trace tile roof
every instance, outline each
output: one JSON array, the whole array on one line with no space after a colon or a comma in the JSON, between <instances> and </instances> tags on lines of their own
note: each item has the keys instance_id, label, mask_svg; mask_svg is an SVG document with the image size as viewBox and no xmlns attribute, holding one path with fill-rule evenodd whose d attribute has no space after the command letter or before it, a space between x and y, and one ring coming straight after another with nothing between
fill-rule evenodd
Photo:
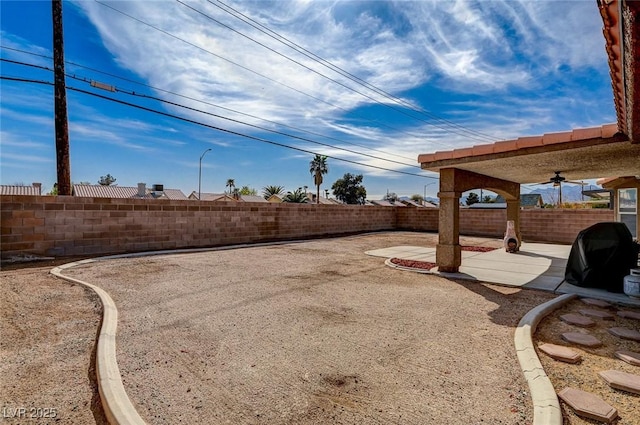
<instances>
[{"instance_id":1,"label":"tile roof","mask_svg":"<svg viewBox=\"0 0 640 425\"><path fill-rule=\"evenodd\" d=\"M476 145L472 147L451 150L419 155L418 162L423 163L434 162L444 160L454 160L464 158L479 157L510 152L511 153L518 153L519 150L524 154L531 148L541 148L553 145L573 143L587 142L598 139L612 138L617 132L617 124L607 124L599 127L576 129L572 131L557 133L548 133L543 135L522 137L513 140L501 141L489 144Z\"/></svg>"}]
</instances>

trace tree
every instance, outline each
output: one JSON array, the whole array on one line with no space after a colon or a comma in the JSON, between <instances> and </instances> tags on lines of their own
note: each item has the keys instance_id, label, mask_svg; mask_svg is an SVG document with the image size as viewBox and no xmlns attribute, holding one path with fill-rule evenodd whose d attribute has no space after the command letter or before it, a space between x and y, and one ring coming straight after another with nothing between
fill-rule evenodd
<instances>
[{"instance_id":1,"label":"tree","mask_svg":"<svg viewBox=\"0 0 640 425\"><path fill-rule=\"evenodd\" d=\"M226 187L230 188L229 189L229 194L232 194L233 190L234 188L235 190L235 183L234 179L228 179L226 183Z\"/></svg>"},{"instance_id":2,"label":"tree","mask_svg":"<svg viewBox=\"0 0 640 425\"><path fill-rule=\"evenodd\" d=\"M482 200L483 203L492 203L496 200L489 195L485 195Z\"/></svg>"},{"instance_id":3,"label":"tree","mask_svg":"<svg viewBox=\"0 0 640 425\"><path fill-rule=\"evenodd\" d=\"M274 195L283 195L284 193L284 186L278 186L270 185L272 186L267 186L262 189L262 193L264 198L267 199Z\"/></svg>"},{"instance_id":4,"label":"tree","mask_svg":"<svg viewBox=\"0 0 640 425\"><path fill-rule=\"evenodd\" d=\"M479 195L474 192L470 192L465 201L466 205L469 206L471 205L479 202Z\"/></svg>"},{"instance_id":5,"label":"tree","mask_svg":"<svg viewBox=\"0 0 640 425\"><path fill-rule=\"evenodd\" d=\"M383 199L388 201L390 202L394 202L398 200L398 196L396 193L392 192L387 192Z\"/></svg>"},{"instance_id":6,"label":"tree","mask_svg":"<svg viewBox=\"0 0 640 425\"><path fill-rule=\"evenodd\" d=\"M239 194L242 195L249 195L253 196L257 195L257 193L256 189L250 188L249 187L245 185L239 190Z\"/></svg>"},{"instance_id":7,"label":"tree","mask_svg":"<svg viewBox=\"0 0 640 425\"><path fill-rule=\"evenodd\" d=\"M307 203L308 199L306 195L301 188L300 188L292 192L287 192L287 193L283 199L283 202L294 203Z\"/></svg>"},{"instance_id":8,"label":"tree","mask_svg":"<svg viewBox=\"0 0 640 425\"><path fill-rule=\"evenodd\" d=\"M339 200L348 204L364 204L366 197L366 190L364 186L362 186L363 176L361 175L353 175L347 172L342 178L337 180L332 186L333 194Z\"/></svg>"},{"instance_id":9,"label":"tree","mask_svg":"<svg viewBox=\"0 0 640 425\"><path fill-rule=\"evenodd\" d=\"M421 204L424 202L424 198L422 195L418 194L413 194L410 199L415 202L419 204Z\"/></svg>"},{"instance_id":10,"label":"tree","mask_svg":"<svg viewBox=\"0 0 640 425\"><path fill-rule=\"evenodd\" d=\"M310 163L310 172L314 178L314 183L317 189L316 198L316 203L319 204L320 192L320 187L323 182L323 175L328 172L327 162L327 156L316 154L314 158Z\"/></svg>"},{"instance_id":11,"label":"tree","mask_svg":"<svg viewBox=\"0 0 640 425\"><path fill-rule=\"evenodd\" d=\"M99 181L98 182L99 185L105 186L109 186L114 183L117 179L109 174L105 175L107 176L101 176Z\"/></svg>"}]
</instances>

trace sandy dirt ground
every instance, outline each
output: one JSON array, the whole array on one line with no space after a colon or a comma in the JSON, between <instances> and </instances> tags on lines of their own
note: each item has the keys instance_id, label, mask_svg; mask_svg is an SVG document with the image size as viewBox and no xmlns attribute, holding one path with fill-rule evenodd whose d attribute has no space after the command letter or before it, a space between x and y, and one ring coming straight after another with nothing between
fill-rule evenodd
<instances>
[{"instance_id":1,"label":"sandy dirt ground","mask_svg":"<svg viewBox=\"0 0 640 425\"><path fill-rule=\"evenodd\" d=\"M94 367L94 354L96 338L101 319L102 310L99 298L92 292L49 275L50 266L40 266L0 271L0 413L0 423L15 424L106 424L98 395Z\"/></svg>"},{"instance_id":2,"label":"sandy dirt ground","mask_svg":"<svg viewBox=\"0 0 640 425\"><path fill-rule=\"evenodd\" d=\"M583 357L580 364L569 364L553 360L538 349L538 355L545 371L551 380L557 393L567 386L589 392L597 396L618 410L619 419L616 425L640 425L640 396L611 388L597 373L601 371L618 370L634 374L640 374L640 367L634 366L615 358L614 353L618 350L625 350L640 352L640 342L618 338L608 332L610 327L621 327L640 330L640 321L622 318L616 315L616 310L640 311L627 307L615 307L609 310L614 316L614 320L593 319L596 326L582 329L568 324L560 320L560 316L569 313L579 314L579 310L592 307L585 305L581 300L575 300L543 319L534 336L534 342L536 346L546 343L568 346ZM563 332L584 332L594 335L604 344L599 348L572 346L560 338ZM580 417L569 407L561 401L565 425L580 425L593 424L598 422Z\"/></svg>"},{"instance_id":3,"label":"sandy dirt ground","mask_svg":"<svg viewBox=\"0 0 640 425\"><path fill-rule=\"evenodd\" d=\"M522 316L535 306L552 298L553 294L468 282L455 282L435 276L395 270L384 265L384 259L364 255L364 251L398 245L434 246L437 235L410 233L382 233L266 247L257 247L203 253L111 260L72 269L66 273L107 289L120 311L117 355L126 391L144 419L153 424L261 424L423 424L427 423L504 424L528 424L533 419L530 397L513 348L513 330ZM466 239L463 244L484 244L488 240Z\"/></svg>"},{"instance_id":4,"label":"sandy dirt ground","mask_svg":"<svg viewBox=\"0 0 640 425\"><path fill-rule=\"evenodd\" d=\"M151 424L262 424L388 424L460 423L471 424L529 424L533 418L530 397L513 349L513 332L520 318L532 308L554 297L548 293L460 281L392 269L383 265L384 259L364 255L364 251L399 245L435 246L437 235L399 232L310 241L301 243L201 253L103 261L66 272L107 289L119 307L118 360L126 390L143 417ZM52 277L47 273L59 261L6 267L0 272L1 305L0 312L0 423L105 424L95 383L94 352L101 311L98 297L83 288ZM610 369L610 353L585 351L580 368L540 357L557 389L580 382L600 388L592 370ZM579 306L573 303L541 322L535 343L555 342L564 325L556 317ZM639 397L616 394L610 402L620 410L622 424L637 424ZM500 241L477 238L462 238L463 245L500 246ZM566 424L592 424L565 410Z\"/></svg>"}]
</instances>

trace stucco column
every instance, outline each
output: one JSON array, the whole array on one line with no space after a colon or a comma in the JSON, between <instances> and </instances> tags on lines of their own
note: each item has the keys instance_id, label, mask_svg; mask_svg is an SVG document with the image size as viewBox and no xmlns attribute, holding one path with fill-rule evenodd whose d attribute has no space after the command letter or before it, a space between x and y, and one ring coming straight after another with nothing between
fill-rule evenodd
<instances>
[{"instance_id":1,"label":"stucco column","mask_svg":"<svg viewBox=\"0 0 640 425\"><path fill-rule=\"evenodd\" d=\"M439 201L439 242L436 248L436 262L440 272L458 272L461 261L461 248L459 242L459 199L462 193L453 191L445 192L438 192ZM441 179L443 178L441 173Z\"/></svg>"},{"instance_id":2,"label":"stucco column","mask_svg":"<svg viewBox=\"0 0 640 425\"><path fill-rule=\"evenodd\" d=\"M507 207L507 221L512 220L514 223L515 232L518 240L518 245L517 249L519 250L522 240L520 229L520 199L518 195L518 199L512 200L506 199Z\"/></svg>"}]
</instances>

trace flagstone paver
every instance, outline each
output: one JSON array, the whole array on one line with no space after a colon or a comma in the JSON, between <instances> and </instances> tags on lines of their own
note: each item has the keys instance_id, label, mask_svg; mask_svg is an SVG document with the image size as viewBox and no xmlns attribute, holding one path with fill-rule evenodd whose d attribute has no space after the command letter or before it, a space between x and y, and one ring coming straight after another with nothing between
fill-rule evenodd
<instances>
[{"instance_id":1,"label":"flagstone paver","mask_svg":"<svg viewBox=\"0 0 640 425\"><path fill-rule=\"evenodd\" d=\"M610 423L617 418L618 414L617 410L595 395L578 389L568 387L559 392L558 396L574 410L578 415L603 422Z\"/></svg>"},{"instance_id":2,"label":"flagstone paver","mask_svg":"<svg viewBox=\"0 0 640 425\"><path fill-rule=\"evenodd\" d=\"M637 330L621 327L614 327L608 329L609 333L621 338L626 339L637 341L640 341L640 332L636 331Z\"/></svg>"},{"instance_id":3,"label":"flagstone paver","mask_svg":"<svg viewBox=\"0 0 640 425\"><path fill-rule=\"evenodd\" d=\"M568 332L561 335L562 339L566 341L574 344L581 345L589 347L598 347L602 345L601 341L595 337L589 334L582 333L576 332Z\"/></svg>"},{"instance_id":4,"label":"flagstone paver","mask_svg":"<svg viewBox=\"0 0 640 425\"><path fill-rule=\"evenodd\" d=\"M610 313L601 310L593 309L582 309L578 311L580 312L579 313L585 316L595 317L598 318L605 320L614 320L614 316Z\"/></svg>"},{"instance_id":5,"label":"flagstone paver","mask_svg":"<svg viewBox=\"0 0 640 425\"><path fill-rule=\"evenodd\" d=\"M638 375L616 370L609 370L598 373L612 388L618 389L636 394L640 394L640 375Z\"/></svg>"},{"instance_id":6,"label":"flagstone paver","mask_svg":"<svg viewBox=\"0 0 640 425\"><path fill-rule=\"evenodd\" d=\"M593 320L586 316L572 313L567 314L561 315L560 319L566 323L577 326L584 327L592 327L596 325L596 324Z\"/></svg>"},{"instance_id":7,"label":"flagstone paver","mask_svg":"<svg viewBox=\"0 0 640 425\"><path fill-rule=\"evenodd\" d=\"M620 359L626 362L635 366L640 366L640 353L635 352L626 350L619 350L615 352L615 356Z\"/></svg>"},{"instance_id":8,"label":"flagstone paver","mask_svg":"<svg viewBox=\"0 0 640 425\"><path fill-rule=\"evenodd\" d=\"M640 320L640 312L630 311L626 310L622 310L617 312L617 315L621 317L631 319Z\"/></svg>"},{"instance_id":9,"label":"flagstone paver","mask_svg":"<svg viewBox=\"0 0 640 425\"><path fill-rule=\"evenodd\" d=\"M613 305L606 301L597 299L589 298L581 298L582 302L588 305L600 307L605 308L611 308L614 306Z\"/></svg>"},{"instance_id":10,"label":"flagstone paver","mask_svg":"<svg viewBox=\"0 0 640 425\"><path fill-rule=\"evenodd\" d=\"M580 362L582 360L582 356L580 354L568 347L549 343L546 343L539 346L538 348L546 354L553 358L553 359L573 364Z\"/></svg>"}]
</instances>

